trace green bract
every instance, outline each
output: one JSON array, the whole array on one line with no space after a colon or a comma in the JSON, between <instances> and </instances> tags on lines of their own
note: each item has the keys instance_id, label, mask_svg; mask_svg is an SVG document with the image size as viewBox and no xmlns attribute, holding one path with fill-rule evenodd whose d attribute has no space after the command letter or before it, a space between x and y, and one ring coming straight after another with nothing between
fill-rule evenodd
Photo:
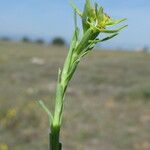
<instances>
[{"instance_id":1,"label":"green bract","mask_svg":"<svg viewBox=\"0 0 150 150\"><path fill-rule=\"evenodd\" d=\"M90 28L91 28L96 32L100 32L113 33L117 32L127 26L128 25L121 26L121 27L114 30L107 30L105 29L109 26L112 26L120 23L126 20L127 19L123 19L115 20L111 18L105 13L104 14L104 10L102 6L101 8L96 2L95 5L96 6L92 6L90 2L90 0L86 0L86 2L83 13L81 13L79 9L72 3L72 6L78 15L81 17L82 21L83 29L84 33Z\"/></svg>"},{"instance_id":2,"label":"green bract","mask_svg":"<svg viewBox=\"0 0 150 150\"><path fill-rule=\"evenodd\" d=\"M83 12L82 14L79 9L72 3L72 7L73 7L75 13L74 17L75 23L75 28L68 53L63 68L58 70L58 79L56 92L55 109L54 114L51 113L47 107L43 102L44 101L39 101L40 106L41 106L48 115L49 117L49 121L51 130L50 139L50 149L53 150L60 150L61 148L59 141L60 128L62 123L62 121L64 102L65 96L68 85L82 57L84 56L91 51L98 42L103 42L108 40L114 37L118 34L120 30L127 26L127 25L120 26L119 28L113 29L109 29L107 28L118 24L124 21L126 19L123 19L115 20L111 18L105 13L104 12L103 8L98 5L96 2L95 6L91 6L90 0L86 0L86 1ZM77 26L77 14L81 17L82 23L82 32L80 32L78 27ZM99 36L101 33L106 34L105 38L100 39Z\"/></svg>"}]
</instances>

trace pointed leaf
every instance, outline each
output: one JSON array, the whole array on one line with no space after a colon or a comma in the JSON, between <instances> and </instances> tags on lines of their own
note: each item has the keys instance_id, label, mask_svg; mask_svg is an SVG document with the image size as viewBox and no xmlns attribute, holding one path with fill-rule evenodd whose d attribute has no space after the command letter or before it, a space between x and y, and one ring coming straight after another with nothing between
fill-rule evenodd
<instances>
[{"instance_id":1,"label":"pointed leaf","mask_svg":"<svg viewBox=\"0 0 150 150\"><path fill-rule=\"evenodd\" d=\"M108 25L109 26L118 24L126 20L124 17L123 19L115 20L111 20L105 25Z\"/></svg>"},{"instance_id":2,"label":"pointed leaf","mask_svg":"<svg viewBox=\"0 0 150 150\"><path fill-rule=\"evenodd\" d=\"M98 13L98 17L97 15L98 19L98 22L101 22L103 20L104 16L104 12L103 7L100 7Z\"/></svg>"},{"instance_id":3,"label":"pointed leaf","mask_svg":"<svg viewBox=\"0 0 150 150\"><path fill-rule=\"evenodd\" d=\"M84 6L84 9L82 17L82 23L83 29L83 33L85 33L89 28L90 27L88 23L87 24L88 19L90 19L91 14L93 10L92 9L91 5L90 0L86 0L86 2Z\"/></svg>"},{"instance_id":4,"label":"pointed leaf","mask_svg":"<svg viewBox=\"0 0 150 150\"><path fill-rule=\"evenodd\" d=\"M116 33L112 35L100 40L100 42L101 42L109 40L118 35L118 33Z\"/></svg>"},{"instance_id":5,"label":"pointed leaf","mask_svg":"<svg viewBox=\"0 0 150 150\"><path fill-rule=\"evenodd\" d=\"M79 29L77 28L76 28L73 35L70 47L69 52L65 61L64 67L62 73L64 77L68 72L70 67L70 66L72 58L72 56L73 52L76 47L78 40L79 33Z\"/></svg>"},{"instance_id":6,"label":"pointed leaf","mask_svg":"<svg viewBox=\"0 0 150 150\"><path fill-rule=\"evenodd\" d=\"M69 81L70 81L77 67L80 60L78 59L73 63L67 78L68 80Z\"/></svg>"},{"instance_id":7,"label":"pointed leaf","mask_svg":"<svg viewBox=\"0 0 150 150\"><path fill-rule=\"evenodd\" d=\"M114 30L101 29L99 29L100 32L107 33L115 33L119 31L128 26L129 25L125 25L123 26L118 28Z\"/></svg>"},{"instance_id":8,"label":"pointed leaf","mask_svg":"<svg viewBox=\"0 0 150 150\"><path fill-rule=\"evenodd\" d=\"M70 1L70 3L72 7L76 12L78 15L82 17L82 13L81 12L73 2L74 1Z\"/></svg>"},{"instance_id":9,"label":"pointed leaf","mask_svg":"<svg viewBox=\"0 0 150 150\"><path fill-rule=\"evenodd\" d=\"M41 99L40 101L39 99L38 103L41 108L47 113L52 124L53 121L53 117L52 114Z\"/></svg>"}]
</instances>

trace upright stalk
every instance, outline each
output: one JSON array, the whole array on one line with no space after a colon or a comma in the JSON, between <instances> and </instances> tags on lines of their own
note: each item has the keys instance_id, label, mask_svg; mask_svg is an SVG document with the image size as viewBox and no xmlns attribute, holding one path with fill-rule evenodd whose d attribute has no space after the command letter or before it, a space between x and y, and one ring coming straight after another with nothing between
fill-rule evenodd
<instances>
[{"instance_id":1,"label":"upright stalk","mask_svg":"<svg viewBox=\"0 0 150 150\"><path fill-rule=\"evenodd\" d=\"M61 143L59 142L60 132L60 125L59 127L55 127L51 126L51 133L49 135L49 150L61 150Z\"/></svg>"},{"instance_id":2,"label":"upright stalk","mask_svg":"<svg viewBox=\"0 0 150 150\"><path fill-rule=\"evenodd\" d=\"M96 3L94 8L91 4L90 0L86 0L86 1L83 13L81 13L79 9L73 4L72 5L74 9L75 15L75 30L73 36L67 56L62 70L59 69L58 74L58 78L56 92L55 107L54 114L51 113L47 107L43 102L44 101L39 101L40 106L44 109L44 111L48 114L51 132L49 136L49 150L61 150L60 135L60 128L61 130L63 112L64 102L66 91L70 81L82 57L83 57L93 49L95 45L99 42L102 42L110 39L117 35L119 31L125 27L127 26L121 26L121 27L114 30L107 30L106 27L109 26L115 25L125 20L126 19L115 20L111 19L107 14L103 12L103 8L101 7ZM80 36L79 28L77 26L77 18L76 14L77 14L81 17L82 21L82 36ZM106 37L102 39L97 38L100 34L101 33L106 33L111 35Z\"/></svg>"},{"instance_id":3,"label":"upright stalk","mask_svg":"<svg viewBox=\"0 0 150 150\"><path fill-rule=\"evenodd\" d=\"M71 66L76 60L77 59L75 55L77 53L72 53L73 50L76 50L71 47L70 48L67 58L66 58L62 72L60 71L59 70L58 79L57 88L56 92L55 109L54 115L53 122L51 126L50 142L51 146L51 150L60 150L60 141L59 143L60 130L63 112L64 99L68 84L73 75L72 69ZM93 32L90 28L89 30L86 34L88 35L83 37L80 43L77 47L78 52L86 47L85 45L87 45L87 42L90 36L91 36ZM68 78L69 72L70 73L72 73L72 74L69 80Z\"/></svg>"}]
</instances>

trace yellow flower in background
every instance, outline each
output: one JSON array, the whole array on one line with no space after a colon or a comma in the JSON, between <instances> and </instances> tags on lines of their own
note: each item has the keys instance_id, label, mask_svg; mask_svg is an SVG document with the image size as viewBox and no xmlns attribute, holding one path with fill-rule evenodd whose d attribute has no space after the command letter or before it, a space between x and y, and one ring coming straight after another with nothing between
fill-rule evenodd
<instances>
[{"instance_id":1,"label":"yellow flower in background","mask_svg":"<svg viewBox=\"0 0 150 150\"><path fill-rule=\"evenodd\" d=\"M15 108L12 108L8 110L6 116L6 118L10 119L15 117L17 112Z\"/></svg>"},{"instance_id":2,"label":"yellow flower in background","mask_svg":"<svg viewBox=\"0 0 150 150\"><path fill-rule=\"evenodd\" d=\"M5 127L6 126L11 122L11 120L15 118L17 113L17 110L15 108L11 108L7 110L5 115L3 116L1 116L0 121L0 125ZM1 150L1 149L0 148L0 150Z\"/></svg>"},{"instance_id":3,"label":"yellow flower in background","mask_svg":"<svg viewBox=\"0 0 150 150\"><path fill-rule=\"evenodd\" d=\"M0 144L0 150L8 150L8 145L4 143Z\"/></svg>"}]
</instances>

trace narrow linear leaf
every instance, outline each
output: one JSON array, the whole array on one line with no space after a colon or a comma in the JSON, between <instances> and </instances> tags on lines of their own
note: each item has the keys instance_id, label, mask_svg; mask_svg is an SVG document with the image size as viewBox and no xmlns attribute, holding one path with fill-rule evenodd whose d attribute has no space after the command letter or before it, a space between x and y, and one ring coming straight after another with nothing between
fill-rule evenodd
<instances>
[{"instance_id":1,"label":"narrow linear leaf","mask_svg":"<svg viewBox=\"0 0 150 150\"><path fill-rule=\"evenodd\" d=\"M128 19L124 18L123 19L115 20L111 20L105 25L108 25L109 26L118 24Z\"/></svg>"},{"instance_id":2,"label":"narrow linear leaf","mask_svg":"<svg viewBox=\"0 0 150 150\"><path fill-rule=\"evenodd\" d=\"M62 72L60 68L59 67L58 74L58 83L62 82L61 81L61 74Z\"/></svg>"},{"instance_id":3,"label":"narrow linear leaf","mask_svg":"<svg viewBox=\"0 0 150 150\"><path fill-rule=\"evenodd\" d=\"M119 34L120 33L116 33L110 36L105 37L107 38L100 39L96 39L88 42L91 42L91 46L93 43L94 45L98 43L106 41L111 39Z\"/></svg>"},{"instance_id":4,"label":"narrow linear leaf","mask_svg":"<svg viewBox=\"0 0 150 150\"><path fill-rule=\"evenodd\" d=\"M82 13L81 12L73 2L72 0L70 2L70 4L74 10L75 10L78 15L82 17Z\"/></svg>"},{"instance_id":5,"label":"narrow linear leaf","mask_svg":"<svg viewBox=\"0 0 150 150\"><path fill-rule=\"evenodd\" d=\"M111 39L119 34L120 33L116 33L112 35L100 40L100 42L106 41Z\"/></svg>"},{"instance_id":6,"label":"narrow linear leaf","mask_svg":"<svg viewBox=\"0 0 150 150\"><path fill-rule=\"evenodd\" d=\"M99 29L100 32L107 33L115 33L119 31L128 26L129 25L125 25L121 27L114 30L109 30L103 29ZM97 29L98 29L98 28L97 27Z\"/></svg>"},{"instance_id":7,"label":"narrow linear leaf","mask_svg":"<svg viewBox=\"0 0 150 150\"><path fill-rule=\"evenodd\" d=\"M41 108L47 113L52 124L53 121L53 117L52 114L41 99L40 101L39 99L38 103Z\"/></svg>"},{"instance_id":8,"label":"narrow linear leaf","mask_svg":"<svg viewBox=\"0 0 150 150\"><path fill-rule=\"evenodd\" d=\"M77 60L73 63L67 78L68 80L69 81L70 81L77 67L80 60L79 59Z\"/></svg>"},{"instance_id":9,"label":"narrow linear leaf","mask_svg":"<svg viewBox=\"0 0 150 150\"><path fill-rule=\"evenodd\" d=\"M98 14L98 3L95 3L95 11L97 17Z\"/></svg>"},{"instance_id":10,"label":"narrow linear leaf","mask_svg":"<svg viewBox=\"0 0 150 150\"><path fill-rule=\"evenodd\" d=\"M69 50L69 52L65 61L64 67L62 73L64 77L66 74L67 74L70 67L71 62L72 60L72 56L73 52L76 47L78 41L79 31L78 27L77 27L74 32L71 42Z\"/></svg>"},{"instance_id":11,"label":"narrow linear leaf","mask_svg":"<svg viewBox=\"0 0 150 150\"><path fill-rule=\"evenodd\" d=\"M74 12L74 22L75 30L77 27L77 15L75 10Z\"/></svg>"}]
</instances>

